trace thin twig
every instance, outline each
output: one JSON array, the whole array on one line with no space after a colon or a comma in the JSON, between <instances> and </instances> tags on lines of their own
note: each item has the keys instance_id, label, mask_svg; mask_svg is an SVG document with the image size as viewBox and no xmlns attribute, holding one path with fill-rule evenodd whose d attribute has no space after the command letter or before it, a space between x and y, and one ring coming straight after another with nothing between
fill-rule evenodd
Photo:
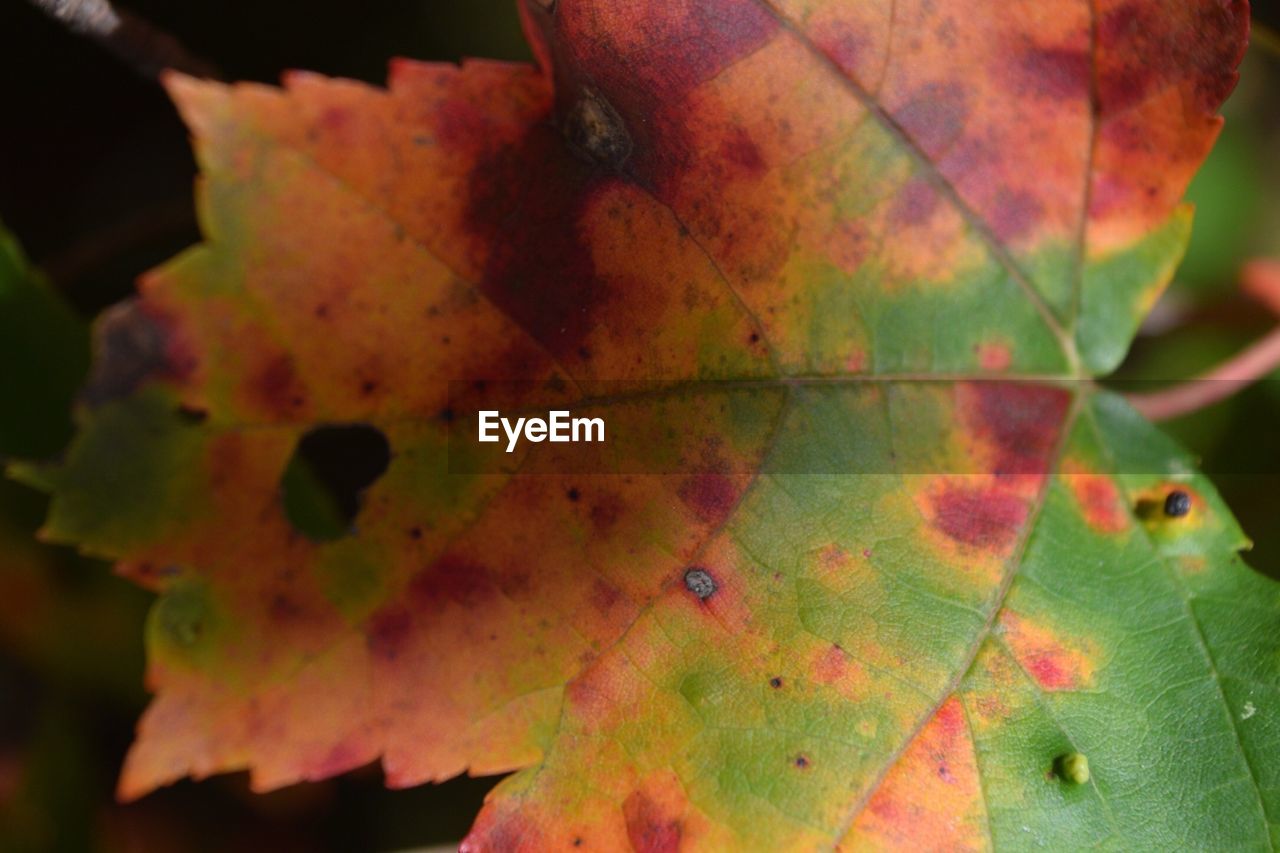
<instances>
[{"instance_id":1,"label":"thin twig","mask_svg":"<svg viewBox=\"0 0 1280 853\"><path fill-rule=\"evenodd\" d=\"M118 10L107 0L29 0L38 8L63 24L74 33L93 39L148 79L157 79L162 70L171 69L198 77L217 78L222 76L213 64L191 53L174 37L147 21L127 11Z\"/></svg>"},{"instance_id":2,"label":"thin twig","mask_svg":"<svg viewBox=\"0 0 1280 853\"><path fill-rule=\"evenodd\" d=\"M1155 392L1128 395L1129 402L1140 412L1153 421L1163 421L1194 412L1227 398L1267 375L1280 366L1280 326L1231 359L1200 377Z\"/></svg>"}]
</instances>

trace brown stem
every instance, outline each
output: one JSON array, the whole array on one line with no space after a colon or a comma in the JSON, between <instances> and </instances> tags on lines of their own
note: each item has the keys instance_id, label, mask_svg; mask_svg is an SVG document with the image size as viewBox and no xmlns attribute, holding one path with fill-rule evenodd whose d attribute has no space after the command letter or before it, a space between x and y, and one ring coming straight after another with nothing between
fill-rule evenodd
<instances>
[{"instance_id":1,"label":"brown stem","mask_svg":"<svg viewBox=\"0 0 1280 853\"><path fill-rule=\"evenodd\" d=\"M216 78L221 76L214 65L191 53L174 37L134 14L114 8L109 0L30 0L35 6L76 33L93 39L148 79L156 79L163 70L172 69L194 76Z\"/></svg>"},{"instance_id":2,"label":"brown stem","mask_svg":"<svg viewBox=\"0 0 1280 853\"><path fill-rule=\"evenodd\" d=\"M1126 395L1129 402L1140 412L1153 421L1163 421L1194 412L1227 398L1263 377L1280 366L1280 326L1234 357L1199 377L1156 392Z\"/></svg>"}]
</instances>

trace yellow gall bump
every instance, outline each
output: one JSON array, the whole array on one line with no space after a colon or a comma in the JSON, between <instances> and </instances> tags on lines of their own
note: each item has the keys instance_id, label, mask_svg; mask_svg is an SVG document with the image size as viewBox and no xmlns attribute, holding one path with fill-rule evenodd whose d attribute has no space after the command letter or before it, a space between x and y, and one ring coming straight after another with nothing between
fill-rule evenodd
<instances>
[{"instance_id":1,"label":"yellow gall bump","mask_svg":"<svg viewBox=\"0 0 1280 853\"><path fill-rule=\"evenodd\" d=\"M1072 784L1079 785L1087 783L1090 778L1090 771L1087 757L1081 753L1073 752L1059 757L1056 762L1058 774L1063 780Z\"/></svg>"}]
</instances>

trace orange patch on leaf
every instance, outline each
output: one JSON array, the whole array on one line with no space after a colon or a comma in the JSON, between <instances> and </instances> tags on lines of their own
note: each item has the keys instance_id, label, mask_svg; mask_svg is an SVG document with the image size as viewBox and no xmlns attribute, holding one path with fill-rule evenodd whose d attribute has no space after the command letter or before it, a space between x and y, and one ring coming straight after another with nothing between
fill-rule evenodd
<instances>
[{"instance_id":1,"label":"orange patch on leaf","mask_svg":"<svg viewBox=\"0 0 1280 853\"><path fill-rule=\"evenodd\" d=\"M1007 344L996 341L989 341L976 345L975 350L979 365L983 370L996 372L1008 370L1012 363L1012 353L1010 348Z\"/></svg>"},{"instance_id":2,"label":"orange patch on leaf","mask_svg":"<svg viewBox=\"0 0 1280 853\"><path fill-rule=\"evenodd\" d=\"M1108 534L1121 533L1129 527L1130 517L1118 488L1110 477L1089 472L1083 464L1069 460L1063 464L1063 476L1078 504L1088 525L1095 530Z\"/></svg>"},{"instance_id":3,"label":"orange patch on leaf","mask_svg":"<svg viewBox=\"0 0 1280 853\"><path fill-rule=\"evenodd\" d=\"M812 678L816 683L832 687L840 694L855 702L865 701L873 686L863 665L837 644L833 644L818 652L812 662Z\"/></svg>"},{"instance_id":4,"label":"orange patch on leaf","mask_svg":"<svg viewBox=\"0 0 1280 853\"><path fill-rule=\"evenodd\" d=\"M985 847L985 813L973 744L960 700L953 697L946 701L918 734L882 782L842 843L841 848L855 849L868 846L917 850L979 850Z\"/></svg>"},{"instance_id":5,"label":"orange patch on leaf","mask_svg":"<svg viewBox=\"0 0 1280 853\"><path fill-rule=\"evenodd\" d=\"M1006 610L1001 614L1000 623L1004 633L1004 640L1014 658L1042 690L1049 691L1078 690L1092 686L1095 667L1094 654L1090 651L1066 642L1052 630Z\"/></svg>"}]
</instances>

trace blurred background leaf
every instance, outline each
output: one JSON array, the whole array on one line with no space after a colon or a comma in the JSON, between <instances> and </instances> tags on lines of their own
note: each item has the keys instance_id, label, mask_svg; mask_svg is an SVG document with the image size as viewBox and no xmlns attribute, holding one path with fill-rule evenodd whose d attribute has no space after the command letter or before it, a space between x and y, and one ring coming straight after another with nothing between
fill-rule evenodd
<instances>
[{"instance_id":1,"label":"blurred background leaf","mask_svg":"<svg viewBox=\"0 0 1280 853\"><path fill-rule=\"evenodd\" d=\"M69 438L71 402L84 377L89 363L86 324L40 274L30 269L15 240L0 224L0 413L0 457L42 458L57 452Z\"/></svg>"}]
</instances>

